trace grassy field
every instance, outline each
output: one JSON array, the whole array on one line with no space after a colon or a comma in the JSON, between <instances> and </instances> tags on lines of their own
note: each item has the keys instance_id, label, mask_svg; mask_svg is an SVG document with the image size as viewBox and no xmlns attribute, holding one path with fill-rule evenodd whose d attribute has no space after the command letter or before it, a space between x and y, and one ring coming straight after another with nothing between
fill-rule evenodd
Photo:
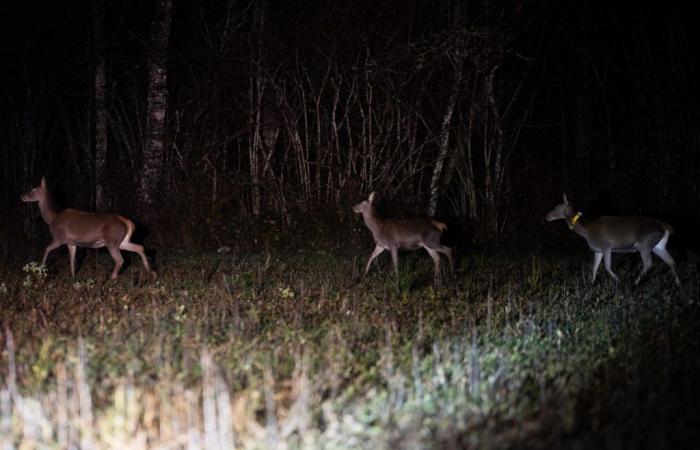
<instances>
[{"instance_id":1,"label":"grassy field","mask_svg":"<svg viewBox=\"0 0 700 450\"><path fill-rule=\"evenodd\" d=\"M398 289L391 278L389 259L385 254L367 278L356 280L370 249L355 254L348 251L280 251L263 254L228 253L160 255L157 280L148 279L135 259L116 282L105 281L112 264L105 253L89 253L75 280L69 279L66 254L55 254L48 273L18 257L0 269L0 311L3 329L0 377L0 448L158 448L220 449L313 448L335 449L504 448L686 448L698 443L700 344L697 263L691 258L678 263L683 288L676 288L666 267L658 263L641 287L630 286L639 265L636 257L615 258L623 283L617 288L604 272L594 288L588 285L591 254L582 250L569 254L491 252L470 254L440 288L431 286L432 266L426 254L402 254Z\"/></svg>"}]
</instances>

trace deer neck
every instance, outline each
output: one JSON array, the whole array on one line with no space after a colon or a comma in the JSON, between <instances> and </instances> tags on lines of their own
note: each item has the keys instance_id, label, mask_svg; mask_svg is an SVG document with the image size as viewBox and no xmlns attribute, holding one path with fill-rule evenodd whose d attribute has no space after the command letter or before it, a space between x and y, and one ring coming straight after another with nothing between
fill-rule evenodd
<instances>
[{"instance_id":1,"label":"deer neck","mask_svg":"<svg viewBox=\"0 0 700 450\"><path fill-rule=\"evenodd\" d=\"M49 225L53 222L56 217L60 212L59 208L56 205L52 198L48 192L46 192L43 198L39 200L38 204L40 211L40 213L45 222Z\"/></svg>"},{"instance_id":2,"label":"deer neck","mask_svg":"<svg viewBox=\"0 0 700 450\"><path fill-rule=\"evenodd\" d=\"M375 237L377 237L383 224L383 220L379 218L374 207L369 211L363 212L363 219L366 225L370 230Z\"/></svg>"},{"instance_id":3,"label":"deer neck","mask_svg":"<svg viewBox=\"0 0 700 450\"><path fill-rule=\"evenodd\" d=\"M581 212L577 212L577 213L569 217L565 218L567 224L570 229L584 238L588 239L589 235L589 232L585 225L582 221L583 214Z\"/></svg>"}]
</instances>

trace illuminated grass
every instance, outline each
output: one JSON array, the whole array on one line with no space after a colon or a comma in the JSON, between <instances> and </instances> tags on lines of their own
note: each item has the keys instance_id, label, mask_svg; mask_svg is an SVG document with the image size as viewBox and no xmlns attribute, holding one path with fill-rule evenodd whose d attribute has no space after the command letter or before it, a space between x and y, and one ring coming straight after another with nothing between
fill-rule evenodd
<instances>
[{"instance_id":1,"label":"illuminated grass","mask_svg":"<svg viewBox=\"0 0 700 450\"><path fill-rule=\"evenodd\" d=\"M634 429L648 429L662 446L681 445L691 428L693 415L670 424L671 414L692 413L698 339L696 328L698 290L692 261L680 268L685 287L678 291L669 275L657 267L643 287L614 286L605 278L591 289L587 283L589 259L534 255L475 255L440 289L430 285L432 266L420 254L402 257L402 277L397 290L385 260L364 279L355 280L366 256L319 252L239 255L191 255L161 259L158 281L143 276L138 265L129 266L116 283L104 281L106 260L86 261L75 281L66 277L67 268L55 262L44 284L27 286L20 266L3 272L0 305L6 330L0 382L0 443L10 448L33 444L63 447L138 448L482 448L594 446L612 442L645 443L646 434L632 435ZM636 268L631 266L620 271L626 280Z\"/></svg>"}]
</instances>

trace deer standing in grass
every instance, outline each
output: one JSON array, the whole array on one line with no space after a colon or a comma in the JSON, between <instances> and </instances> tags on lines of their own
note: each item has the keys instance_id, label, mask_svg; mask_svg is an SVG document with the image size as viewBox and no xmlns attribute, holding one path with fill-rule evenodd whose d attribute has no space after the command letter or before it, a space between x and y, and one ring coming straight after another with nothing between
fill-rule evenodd
<instances>
[{"instance_id":1,"label":"deer standing in grass","mask_svg":"<svg viewBox=\"0 0 700 450\"><path fill-rule=\"evenodd\" d=\"M354 212L362 214L366 226L370 229L376 245L374 250L370 256L365 269L365 276L368 272L372 261L385 250L389 250L392 260L394 270L398 281L398 249L413 250L423 247L433 259L435 267L434 276L435 282L439 283L440 257L440 252L448 258L451 270L453 270L452 249L440 243L441 234L447 228L444 223L434 220L424 218L406 219L381 219L377 213L374 203L376 195L373 191L367 199L353 207Z\"/></svg>"},{"instance_id":2,"label":"deer standing in grass","mask_svg":"<svg viewBox=\"0 0 700 450\"><path fill-rule=\"evenodd\" d=\"M671 226L657 219L642 217L626 217L604 216L593 218L585 218L581 212L576 212L573 206L568 200L566 194L563 194L563 202L550 211L545 217L547 221L563 219L571 230L585 238L594 254L594 259L591 284L595 282L596 276L601 260L605 259L605 268L615 281L619 281L618 276L613 272L611 267L612 253L629 253L640 252L643 264L643 268L635 281L635 285L639 283L642 277L652 266L652 252L658 256L671 268L676 284L680 287L680 281L675 270L675 261L666 249L667 242L674 229Z\"/></svg>"},{"instance_id":3,"label":"deer standing in grass","mask_svg":"<svg viewBox=\"0 0 700 450\"><path fill-rule=\"evenodd\" d=\"M42 217L47 224L53 239L46 248L43 256L42 265L45 265L49 253L53 250L64 244L68 247L69 253L71 274L75 277L75 257L77 247L94 248L107 247L115 265L111 275L111 279L116 279L124 260L119 250L126 250L136 253L140 256L147 271L151 271L143 246L130 242L135 226L132 221L116 214L106 214L92 213L71 209L61 209L56 205L47 188L45 178L42 177L40 185L21 195L21 201L26 202L38 202L39 209Z\"/></svg>"}]
</instances>

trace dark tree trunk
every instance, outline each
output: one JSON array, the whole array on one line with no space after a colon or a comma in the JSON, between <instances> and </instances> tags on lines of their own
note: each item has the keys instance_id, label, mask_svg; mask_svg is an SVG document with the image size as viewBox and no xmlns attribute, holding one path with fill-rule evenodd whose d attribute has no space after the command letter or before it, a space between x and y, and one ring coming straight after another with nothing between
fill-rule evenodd
<instances>
[{"instance_id":1,"label":"dark tree trunk","mask_svg":"<svg viewBox=\"0 0 700 450\"><path fill-rule=\"evenodd\" d=\"M588 181L579 186L577 192L581 204L590 204L592 197L592 183L594 183L594 174L592 170L593 162L593 137L595 132L594 121L595 112L591 96L595 89L591 79L591 75L588 61L582 58L579 71L578 90L576 98L576 117L574 150L575 158L574 162L577 179Z\"/></svg>"},{"instance_id":2,"label":"dark tree trunk","mask_svg":"<svg viewBox=\"0 0 700 450\"><path fill-rule=\"evenodd\" d=\"M105 192L107 156L107 127L106 84L105 43L105 0L93 0L93 28L94 50L94 116L94 179L95 187L94 198L96 211L103 211L109 208Z\"/></svg>"},{"instance_id":3,"label":"dark tree trunk","mask_svg":"<svg viewBox=\"0 0 700 450\"><path fill-rule=\"evenodd\" d=\"M139 183L139 197L142 213L147 221L156 219L157 193L159 189L163 172L167 102L167 75L166 60L172 14L172 0L158 0L154 19L152 23L151 38L148 65L148 87L146 113L145 141L143 151L143 165Z\"/></svg>"}]
</instances>

